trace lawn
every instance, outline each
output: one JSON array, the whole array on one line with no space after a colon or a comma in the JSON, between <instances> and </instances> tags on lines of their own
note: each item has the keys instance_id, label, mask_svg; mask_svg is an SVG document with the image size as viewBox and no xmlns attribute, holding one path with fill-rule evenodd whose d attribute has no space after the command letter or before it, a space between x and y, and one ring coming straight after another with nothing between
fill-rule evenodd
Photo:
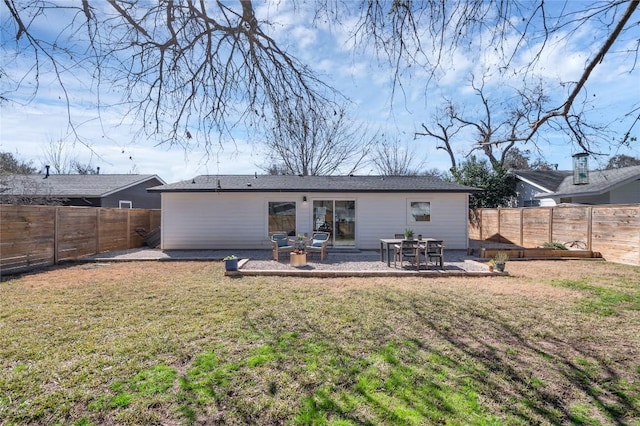
<instances>
[{"instance_id":1,"label":"lawn","mask_svg":"<svg viewBox=\"0 0 640 426\"><path fill-rule=\"evenodd\" d=\"M370 425L388 424L515 425L521 424L640 425L640 268L596 261L509 262L510 277L474 278L395 278L309 279L266 277L224 278L221 262L85 264L63 267L7 280L0 285L0 424L94 425L125 424L265 424Z\"/></svg>"}]
</instances>

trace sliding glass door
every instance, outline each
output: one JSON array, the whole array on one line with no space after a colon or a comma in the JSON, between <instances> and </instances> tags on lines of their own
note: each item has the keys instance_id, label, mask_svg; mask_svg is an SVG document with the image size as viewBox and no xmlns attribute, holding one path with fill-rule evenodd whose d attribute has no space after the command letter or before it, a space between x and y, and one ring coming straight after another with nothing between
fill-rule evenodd
<instances>
[{"instance_id":1,"label":"sliding glass door","mask_svg":"<svg viewBox=\"0 0 640 426\"><path fill-rule=\"evenodd\" d=\"M314 231L321 231L330 232L330 240L333 246L355 246L355 200L313 200L313 223Z\"/></svg>"}]
</instances>

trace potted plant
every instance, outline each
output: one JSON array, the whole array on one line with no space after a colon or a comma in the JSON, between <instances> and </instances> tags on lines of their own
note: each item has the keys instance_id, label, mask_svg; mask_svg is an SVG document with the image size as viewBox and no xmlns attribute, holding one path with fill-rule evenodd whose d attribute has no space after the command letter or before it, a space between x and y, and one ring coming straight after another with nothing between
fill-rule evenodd
<instances>
[{"instance_id":1,"label":"potted plant","mask_svg":"<svg viewBox=\"0 0 640 426\"><path fill-rule=\"evenodd\" d=\"M493 272L495 267L496 262L494 261L496 260L492 259L486 264L488 264L489 272Z\"/></svg>"},{"instance_id":2,"label":"potted plant","mask_svg":"<svg viewBox=\"0 0 640 426\"><path fill-rule=\"evenodd\" d=\"M504 272L506 262L509 258L507 253L503 251L501 251L496 253L493 260L495 261L495 268L500 272Z\"/></svg>"},{"instance_id":3,"label":"potted plant","mask_svg":"<svg viewBox=\"0 0 640 426\"><path fill-rule=\"evenodd\" d=\"M238 269L238 257L235 255L229 255L222 259L224 260L225 265L225 270L228 271L237 271Z\"/></svg>"},{"instance_id":4,"label":"potted plant","mask_svg":"<svg viewBox=\"0 0 640 426\"><path fill-rule=\"evenodd\" d=\"M405 239L410 240L414 239L413 238L414 232L412 229L408 228L406 228L404 232Z\"/></svg>"}]
</instances>

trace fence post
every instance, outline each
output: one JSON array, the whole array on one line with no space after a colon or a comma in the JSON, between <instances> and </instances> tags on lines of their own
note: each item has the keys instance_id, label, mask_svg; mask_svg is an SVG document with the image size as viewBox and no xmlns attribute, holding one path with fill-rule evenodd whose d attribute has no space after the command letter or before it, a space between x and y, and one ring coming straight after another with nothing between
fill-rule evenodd
<instances>
[{"instance_id":1,"label":"fence post","mask_svg":"<svg viewBox=\"0 0 640 426\"><path fill-rule=\"evenodd\" d=\"M54 207L54 234L53 261L54 265L58 265L59 253L59 211L60 207Z\"/></svg>"},{"instance_id":2,"label":"fence post","mask_svg":"<svg viewBox=\"0 0 640 426\"><path fill-rule=\"evenodd\" d=\"M589 207L588 208L588 216L587 221L588 219L587 228L587 240L586 244L587 244L586 250L592 250L592 229L593 211L593 207L591 206Z\"/></svg>"},{"instance_id":3,"label":"fence post","mask_svg":"<svg viewBox=\"0 0 640 426\"><path fill-rule=\"evenodd\" d=\"M100 222L101 220L100 215L101 207L97 207L96 210L96 224L95 231L96 229L95 236L96 245L95 250L95 254L101 253L100 252Z\"/></svg>"},{"instance_id":4,"label":"fence post","mask_svg":"<svg viewBox=\"0 0 640 426\"><path fill-rule=\"evenodd\" d=\"M553 240L553 222L554 214L553 216L554 207L550 207L549 212L549 231L548 240L546 241L552 242Z\"/></svg>"},{"instance_id":5,"label":"fence post","mask_svg":"<svg viewBox=\"0 0 640 426\"><path fill-rule=\"evenodd\" d=\"M524 208L520 208L520 221L519 234L520 238L519 240L519 244L522 248L523 244L523 231L524 233L523 224L523 216Z\"/></svg>"},{"instance_id":6,"label":"fence post","mask_svg":"<svg viewBox=\"0 0 640 426\"><path fill-rule=\"evenodd\" d=\"M127 245L127 249L133 248L131 246L131 228L130 224L131 220L130 216L131 214L131 209L127 209L127 225L126 229Z\"/></svg>"}]
</instances>

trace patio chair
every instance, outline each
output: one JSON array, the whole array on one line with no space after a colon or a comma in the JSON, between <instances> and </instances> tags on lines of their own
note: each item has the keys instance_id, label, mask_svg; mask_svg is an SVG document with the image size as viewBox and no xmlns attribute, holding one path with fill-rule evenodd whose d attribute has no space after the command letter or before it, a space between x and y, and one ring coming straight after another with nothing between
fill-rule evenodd
<instances>
[{"instance_id":1,"label":"patio chair","mask_svg":"<svg viewBox=\"0 0 640 426\"><path fill-rule=\"evenodd\" d=\"M317 232L313 233L311 241L305 248L306 252L310 255L313 253L320 253L320 260L325 260L327 256L327 246L329 242L330 232Z\"/></svg>"},{"instance_id":2,"label":"patio chair","mask_svg":"<svg viewBox=\"0 0 640 426\"><path fill-rule=\"evenodd\" d=\"M443 265L444 259L444 245L442 240L431 240L433 241L428 241L424 253L427 266L430 260L435 259L435 266L444 269Z\"/></svg>"},{"instance_id":3,"label":"patio chair","mask_svg":"<svg viewBox=\"0 0 640 426\"><path fill-rule=\"evenodd\" d=\"M394 268L399 260L401 269L403 266L403 262L406 261L412 264L416 264L416 269L419 270L420 266L419 245L418 241L412 240L404 240L399 244L394 245Z\"/></svg>"},{"instance_id":4,"label":"patio chair","mask_svg":"<svg viewBox=\"0 0 640 426\"><path fill-rule=\"evenodd\" d=\"M279 262L279 253L290 253L294 251L295 248L290 242L286 232L282 232L280 233L273 233L271 236L271 241L273 252L273 259Z\"/></svg>"}]
</instances>

